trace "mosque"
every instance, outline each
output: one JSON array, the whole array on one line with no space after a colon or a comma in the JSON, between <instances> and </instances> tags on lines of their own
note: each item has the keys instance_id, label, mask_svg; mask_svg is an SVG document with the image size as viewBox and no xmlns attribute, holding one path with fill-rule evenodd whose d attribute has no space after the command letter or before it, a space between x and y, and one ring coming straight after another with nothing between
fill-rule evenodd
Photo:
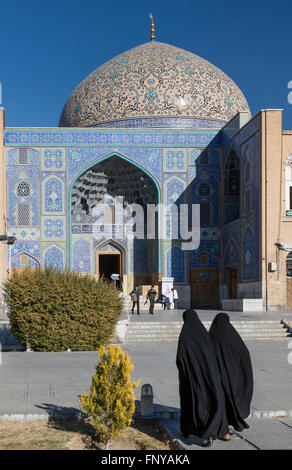
<instances>
[{"instance_id":1,"label":"mosque","mask_svg":"<svg viewBox=\"0 0 292 470\"><path fill-rule=\"evenodd\" d=\"M66 101L57 128L5 128L4 109L0 108L0 234L3 241L0 245L0 282L16 270L49 266L110 278L115 272L119 287L128 293L135 286L155 285L161 293L174 286L178 292L180 308L189 307L214 308L220 306L226 310L256 311L292 308L292 285L286 269L292 265L292 131L282 130L282 110L265 109L252 116L243 92L225 73L201 57L174 46L156 41L152 21L151 41L121 54L100 66L81 82ZM160 237L161 221L158 209L156 214L157 234L153 239L124 237L129 227L126 213L117 211L114 204L119 197L125 209L136 203L144 208L148 205L200 204L200 240L196 249L183 249L180 235L172 236L172 218L170 213L164 221L165 238ZM98 211L100 201L104 203L104 211Z\"/></svg>"}]
</instances>

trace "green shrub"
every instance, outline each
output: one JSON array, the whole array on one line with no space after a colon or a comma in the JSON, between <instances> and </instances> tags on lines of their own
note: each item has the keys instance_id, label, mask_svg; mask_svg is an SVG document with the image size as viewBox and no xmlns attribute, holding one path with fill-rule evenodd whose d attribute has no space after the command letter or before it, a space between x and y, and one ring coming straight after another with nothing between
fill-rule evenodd
<instances>
[{"instance_id":1,"label":"green shrub","mask_svg":"<svg viewBox=\"0 0 292 470\"><path fill-rule=\"evenodd\" d=\"M38 269L34 270L26 269L21 272L15 273L13 277L5 282L4 289L5 300L8 306L11 332L23 347L29 343L33 351L64 351L69 348L76 351L81 350L97 350L99 346L107 343L113 334L115 326L122 310L122 302L119 296L119 292L111 285L102 281L97 281L89 276L83 276L77 273L66 272L62 273L51 269L42 270Z\"/></svg>"},{"instance_id":2,"label":"green shrub","mask_svg":"<svg viewBox=\"0 0 292 470\"><path fill-rule=\"evenodd\" d=\"M90 388L90 395L86 393L79 398L84 412L89 415L98 440L102 442L106 442L108 447L110 440L114 437L119 437L124 429L131 424L132 419L135 409L135 399L134 388L138 386L139 382L131 382L131 373L134 367L128 354L124 353L119 345L113 345L106 348L102 345L99 350L100 361L96 368L96 374L92 376L92 384Z\"/></svg>"}]
</instances>

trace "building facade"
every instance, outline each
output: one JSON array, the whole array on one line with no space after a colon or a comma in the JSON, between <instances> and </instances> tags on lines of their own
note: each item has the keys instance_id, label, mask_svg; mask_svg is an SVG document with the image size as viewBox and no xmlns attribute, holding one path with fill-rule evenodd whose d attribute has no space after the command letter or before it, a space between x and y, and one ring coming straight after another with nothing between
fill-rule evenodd
<instances>
[{"instance_id":1,"label":"building facade","mask_svg":"<svg viewBox=\"0 0 292 470\"><path fill-rule=\"evenodd\" d=\"M162 290L174 284L178 292L181 307L215 307L220 305L229 310L255 310L291 308L292 301L286 267L292 247L292 131L282 131L281 110L264 110L252 118L244 96L235 83L220 70L200 57L176 47L153 41L119 55L94 71L73 92L64 107L58 128L5 128L3 108L0 114L0 175L1 181L0 220L1 232L17 238L13 246L0 245L1 267L1 281L15 269L51 266L106 277L118 272L120 286L128 293L135 285L147 286L153 283ZM143 236L134 238L126 236L131 230L131 206L138 205L147 213L147 205L155 206L161 203L174 206L200 204L200 243L196 249L183 250L181 234L174 234L171 214L165 217L161 228L161 214L156 213L157 234L153 238L146 237L147 215ZM117 208L117 201L121 201L122 211Z\"/></svg>"}]
</instances>

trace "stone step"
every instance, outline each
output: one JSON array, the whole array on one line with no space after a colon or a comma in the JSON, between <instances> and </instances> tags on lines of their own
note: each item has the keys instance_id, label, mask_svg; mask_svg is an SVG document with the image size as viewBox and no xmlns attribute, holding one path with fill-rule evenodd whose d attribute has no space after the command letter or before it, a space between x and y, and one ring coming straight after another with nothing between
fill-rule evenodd
<instances>
[{"instance_id":1,"label":"stone step","mask_svg":"<svg viewBox=\"0 0 292 470\"><path fill-rule=\"evenodd\" d=\"M181 327L174 327L172 326L168 327L164 326L160 327L156 327L134 328L130 326L128 329L128 332L139 332L144 331L142 332L155 331L170 331L179 332L181 331ZM236 328L236 330L240 333L246 333L251 331L260 332L281 332L285 333L286 331L285 329L275 328L257 328L247 327L245 328Z\"/></svg>"},{"instance_id":2,"label":"stone step","mask_svg":"<svg viewBox=\"0 0 292 470\"><path fill-rule=\"evenodd\" d=\"M130 321L128 329L128 342L145 341L177 341L179 335L183 324L183 321L157 322L134 322ZM267 320L239 321L231 322L240 335L245 340L282 340L289 339L287 331L279 321L275 320ZM211 321L205 321L203 323L207 330L211 327Z\"/></svg>"},{"instance_id":3,"label":"stone step","mask_svg":"<svg viewBox=\"0 0 292 470\"><path fill-rule=\"evenodd\" d=\"M163 338L164 339L154 337L145 339L146 338L136 338L132 340L128 340L129 343L138 342L158 342L165 341L176 342L178 338L172 337L167 337L167 336ZM243 337L241 338L245 341L282 341L289 340L289 338L281 337L282 338L276 337Z\"/></svg>"},{"instance_id":4,"label":"stone step","mask_svg":"<svg viewBox=\"0 0 292 470\"><path fill-rule=\"evenodd\" d=\"M143 333L145 332L135 333L128 333L128 338L145 337L143 338L155 336L161 338L165 336L170 336L178 338L179 334L175 332L167 331L163 332L151 332ZM278 332L273 332L272 334L267 332L251 332L244 334L243 334L239 336L246 337L284 337L282 338L289 337L287 334L283 334Z\"/></svg>"},{"instance_id":5,"label":"stone step","mask_svg":"<svg viewBox=\"0 0 292 470\"><path fill-rule=\"evenodd\" d=\"M159 332L155 332L151 331L153 332L146 332L148 333L143 332L137 333L132 332L128 333L128 338L143 337L149 337L154 336L158 337L169 336L178 337L179 333L170 331ZM287 334L275 331L272 334L268 332L252 332L252 331L242 335L240 336L244 337L248 336L252 337L256 337L260 336L264 337L288 337Z\"/></svg>"},{"instance_id":6,"label":"stone step","mask_svg":"<svg viewBox=\"0 0 292 470\"><path fill-rule=\"evenodd\" d=\"M265 325L275 326L279 327L283 327L283 325L278 321L272 320L274 321L268 321L260 320L258 321L235 321L231 322L233 326L246 325L260 326ZM171 324L176 325L182 325L184 321L138 321L136 322L130 319L130 324L137 325L145 326L152 325L167 325ZM206 326L211 325L212 321L203 321L202 323Z\"/></svg>"}]
</instances>

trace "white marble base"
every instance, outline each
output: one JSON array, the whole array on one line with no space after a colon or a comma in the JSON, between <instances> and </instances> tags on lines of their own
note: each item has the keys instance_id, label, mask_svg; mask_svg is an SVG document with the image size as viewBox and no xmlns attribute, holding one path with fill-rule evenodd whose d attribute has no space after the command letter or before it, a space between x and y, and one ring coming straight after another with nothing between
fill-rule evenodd
<instances>
[{"instance_id":1,"label":"white marble base","mask_svg":"<svg viewBox=\"0 0 292 470\"><path fill-rule=\"evenodd\" d=\"M161 293L170 299L171 305L171 307L169 308L173 309L173 295L172 291L174 278L162 277L161 280Z\"/></svg>"},{"instance_id":2,"label":"white marble base","mask_svg":"<svg viewBox=\"0 0 292 470\"><path fill-rule=\"evenodd\" d=\"M259 298L252 298L250 299L246 298L244 299L222 299L222 309L228 311L254 312L258 311L262 311L264 310L263 303L263 299Z\"/></svg>"},{"instance_id":3,"label":"white marble base","mask_svg":"<svg viewBox=\"0 0 292 470\"><path fill-rule=\"evenodd\" d=\"M178 309L189 309L191 305L190 298L190 285L178 285L180 284L174 286L177 291L178 295Z\"/></svg>"}]
</instances>

